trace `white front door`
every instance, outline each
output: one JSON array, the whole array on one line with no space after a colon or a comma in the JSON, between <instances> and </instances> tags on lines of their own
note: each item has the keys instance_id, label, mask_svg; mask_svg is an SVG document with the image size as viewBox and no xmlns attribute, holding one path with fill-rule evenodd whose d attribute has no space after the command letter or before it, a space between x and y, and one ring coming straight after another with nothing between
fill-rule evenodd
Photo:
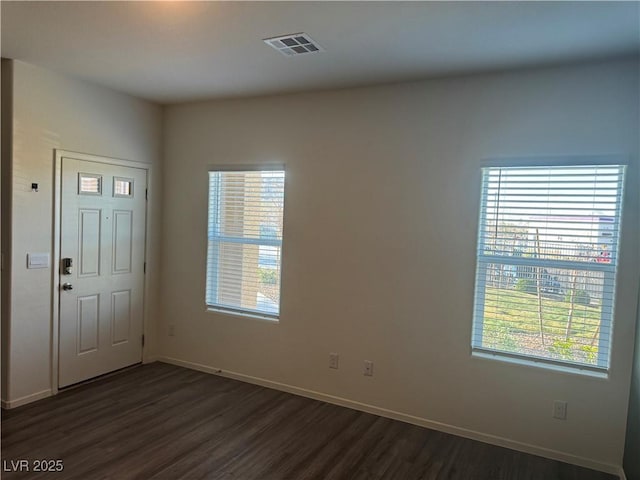
<instances>
[{"instance_id":1,"label":"white front door","mask_svg":"<svg viewBox=\"0 0 640 480\"><path fill-rule=\"evenodd\" d=\"M146 170L91 161L62 157L60 231L59 320L59 356L58 383L60 388L140 362L142 357L144 269L146 216Z\"/></svg>"}]
</instances>

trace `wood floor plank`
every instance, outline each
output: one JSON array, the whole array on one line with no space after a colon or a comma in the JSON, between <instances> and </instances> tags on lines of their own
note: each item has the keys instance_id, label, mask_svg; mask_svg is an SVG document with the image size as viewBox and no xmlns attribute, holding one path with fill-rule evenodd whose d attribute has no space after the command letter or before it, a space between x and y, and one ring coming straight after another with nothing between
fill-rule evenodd
<instances>
[{"instance_id":1,"label":"wood floor plank","mask_svg":"<svg viewBox=\"0 0 640 480\"><path fill-rule=\"evenodd\" d=\"M99 479L190 480L205 479L238 480L330 479L341 480L418 480L613 480L614 476L510 450L262 387L161 363L156 363L127 370L63 392L54 397L2 413L2 441L3 479ZM62 473L15 472L6 471L11 461L22 460L60 459L65 463Z\"/></svg>"}]
</instances>

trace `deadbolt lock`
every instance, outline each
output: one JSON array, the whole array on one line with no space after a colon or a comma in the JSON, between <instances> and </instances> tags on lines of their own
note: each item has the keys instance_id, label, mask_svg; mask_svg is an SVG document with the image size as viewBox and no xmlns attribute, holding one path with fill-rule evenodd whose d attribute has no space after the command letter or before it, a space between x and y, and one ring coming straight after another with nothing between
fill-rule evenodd
<instances>
[{"instance_id":1,"label":"deadbolt lock","mask_svg":"<svg viewBox=\"0 0 640 480\"><path fill-rule=\"evenodd\" d=\"M72 259L70 258L63 258L62 261L62 275L71 275L73 272Z\"/></svg>"}]
</instances>

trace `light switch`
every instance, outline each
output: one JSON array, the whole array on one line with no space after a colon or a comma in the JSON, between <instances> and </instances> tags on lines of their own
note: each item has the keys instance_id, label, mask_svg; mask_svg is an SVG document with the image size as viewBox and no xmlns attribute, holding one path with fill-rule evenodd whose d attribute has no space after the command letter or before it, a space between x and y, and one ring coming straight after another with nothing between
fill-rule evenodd
<instances>
[{"instance_id":1,"label":"light switch","mask_svg":"<svg viewBox=\"0 0 640 480\"><path fill-rule=\"evenodd\" d=\"M27 268L32 269L49 268L50 257L50 253L27 253Z\"/></svg>"}]
</instances>

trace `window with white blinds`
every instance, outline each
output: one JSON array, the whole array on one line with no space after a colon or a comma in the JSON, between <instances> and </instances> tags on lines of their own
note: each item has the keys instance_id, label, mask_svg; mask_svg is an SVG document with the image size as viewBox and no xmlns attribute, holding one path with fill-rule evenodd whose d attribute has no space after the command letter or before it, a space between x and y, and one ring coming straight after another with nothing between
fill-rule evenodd
<instances>
[{"instance_id":1,"label":"window with white blinds","mask_svg":"<svg viewBox=\"0 0 640 480\"><path fill-rule=\"evenodd\" d=\"M249 171L209 171L208 244L206 287L206 304L210 307L242 313L279 318L282 235L285 173L281 170L253 170Z\"/></svg>"},{"instance_id":2,"label":"window with white blinds","mask_svg":"<svg viewBox=\"0 0 640 480\"><path fill-rule=\"evenodd\" d=\"M490 167L483 169L472 341L474 351L571 366L589 370L606 371L609 366L611 335L613 326L616 277L624 175L625 167L621 165L581 165L572 166Z\"/></svg>"}]
</instances>

